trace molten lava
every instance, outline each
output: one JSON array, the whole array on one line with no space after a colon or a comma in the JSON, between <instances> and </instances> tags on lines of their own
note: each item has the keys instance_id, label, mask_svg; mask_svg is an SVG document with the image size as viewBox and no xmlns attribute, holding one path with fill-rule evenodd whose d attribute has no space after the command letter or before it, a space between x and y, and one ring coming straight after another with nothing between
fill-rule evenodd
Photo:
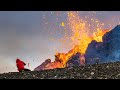
<instances>
[{"instance_id":1,"label":"molten lava","mask_svg":"<svg viewBox=\"0 0 120 90\"><path fill-rule=\"evenodd\" d=\"M98 20L95 19L94 21L93 17L91 20L95 22L93 23L97 26L95 26L95 30L98 30L94 32L93 33L91 37L89 34L89 32L91 28L89 28L93 25L91 25L86 21L82 20L79 16L77 12L68 12L68 22L67 22L69 26L71 31L72 31L72 36L68 39L70 39L73 47L72 46L73 50L72 48L68 53L56 53L55 57L55 61L46 65L46 69L60 68L64 68L65 67L67 62L71 56L75 55L77 52L81 53L80 63L83 64L84 64L85 60L84 55L89 44L92 40L96 40L98 42L102 42L102 37L105 33L111 31L109 30L102 30L102 25L103 27L104 23L101 24ZM65 24L66 23L62 22L62 26L65 26Z\"/></svg>"}]
</instances>

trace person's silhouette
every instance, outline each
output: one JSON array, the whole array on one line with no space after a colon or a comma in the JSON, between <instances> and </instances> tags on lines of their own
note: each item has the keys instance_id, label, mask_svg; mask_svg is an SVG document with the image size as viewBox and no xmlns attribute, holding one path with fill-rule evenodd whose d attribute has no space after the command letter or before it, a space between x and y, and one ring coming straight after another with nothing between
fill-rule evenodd
<instances>
[{"instance_id":1,"label":"person's silhouette","mask_svg":"<svg viewBox=\"0 0 120 90\"><path fill-rule=\"evenodd\" d=\"M17 58L16 61L16 65L18 69L19 72L26 71L32 71L23 67L26 65L24 62Z\"/></svg>"}]
</instances>

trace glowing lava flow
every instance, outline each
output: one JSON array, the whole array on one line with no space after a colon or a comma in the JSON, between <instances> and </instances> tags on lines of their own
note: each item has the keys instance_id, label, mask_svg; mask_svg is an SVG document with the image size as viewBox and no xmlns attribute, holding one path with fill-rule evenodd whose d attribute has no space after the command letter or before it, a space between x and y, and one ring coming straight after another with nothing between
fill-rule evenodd
<instances>
[{"instance_id":1,"label":"glowing lava flow","mask_svg":"<svg viewBox=\"0 0 120 90\"><path fill-rule=\"evenodd\" d=\"M90 19L96 24L96 28L94 29L98 30L92 34L94 35L90 36L89 37L90 26L92 26L85 21L81 19L80 18L77 12L68 12L68 22L67 22L72 32L72 36L68 39L70 39L72 44L73 44L73 49L71 50L67 53L56 53L55 57L55 61L47 65L46 64L46 69L60 68L64 68L65 67L67 62L71 56L76 54L77 52L81 53L81 56L84 57L85 52L89 44L92 40L96 40L98 42L102 42L102 37L105 33L109 31L110 30L102 30L102 26L105 24L102 23L101 25L98 20ZM83 60L81 64L82 64L86 61L83 61L86 59L81 59L79 60ZM62 22L62 26L64 26L64 22Z\"/></svg>"}]
</instances>

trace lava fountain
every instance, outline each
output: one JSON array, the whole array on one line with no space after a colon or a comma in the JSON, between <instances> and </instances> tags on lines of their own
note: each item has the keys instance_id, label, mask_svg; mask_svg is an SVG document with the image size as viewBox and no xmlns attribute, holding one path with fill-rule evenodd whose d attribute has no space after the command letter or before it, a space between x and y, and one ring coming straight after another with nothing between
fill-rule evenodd
<instances>
[{"instance_id":1,"label":"lava fountain","mask_svg":"<svg viewBox=\"0 0 120 90\"><path fill-rule=\"evenodd\" d=\"M67 17L68 15L67 22L67 23L69 27L72 32L72 36L69 37L70 41L71 41L72 47L71 47L72 49L67 53L56 53L55 56L55 61L50 63L45 66L45 69L61 68L67 67L66 66L66 64L70 57L74 55L78 52L81 53L81 57L80 60L81 64L84 64L85 60L84 55L87 48L89 44L92 40L96 40L98 42L102 42L102 37L105 33L110 31L109 29L103 30L102 28L104 25L104 23L101 23L96 19L91 18L92 23L96 26L94 26L95 31L91 34L93 35L89 35L90 30L91 32L91 26L93 26L86 21L82 19L81 18L78 14L77 12L69 11L71 12L67 12ZM64 21L63 23L62 21L62 26L66 27L65 26Z\"/></svg>"}]
</instances>

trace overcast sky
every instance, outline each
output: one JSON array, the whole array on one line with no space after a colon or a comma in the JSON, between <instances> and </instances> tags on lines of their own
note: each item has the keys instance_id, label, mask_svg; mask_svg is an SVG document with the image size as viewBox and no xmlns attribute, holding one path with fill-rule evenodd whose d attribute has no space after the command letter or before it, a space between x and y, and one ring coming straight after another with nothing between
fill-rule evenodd
<instances>
[{"instance_id":1,"label":"overcast sky","mask_svg":"<svg viewBox=\"0 0 120 90\"><path fill-rule=\"evenodd\" d=\"M64 31L59 31L64 29L60 25L60 24L63 20L65 22L67 19L67 12L65 11L21 11L0 11L0 73L6 72L10 72L17 71L15 62L16 58L20 58L21 59L27 63L30 63L30 67L25 66L30 69L32 70L39 65L44 61L49 58L51 58L53 62L54 58L54 56L56 52L56 50L62 52L69 50L65 48L60 48L62 44L62 43L58 41L63 35L64 33ZM101 12L99 11L93 16L95 17L102 22L106 23L105 24L105 29L108 28L108 24L113 24L113 27L118 24L119 24L120 16L120 12L114 11L105 11ZM90 12L85 11L83 12L84 11L80 12L80 17L83 17L83 19L85 15L91 15L92 11ZM51 40L54 38L56 40Z\"/></svg>"}]
</instances>

